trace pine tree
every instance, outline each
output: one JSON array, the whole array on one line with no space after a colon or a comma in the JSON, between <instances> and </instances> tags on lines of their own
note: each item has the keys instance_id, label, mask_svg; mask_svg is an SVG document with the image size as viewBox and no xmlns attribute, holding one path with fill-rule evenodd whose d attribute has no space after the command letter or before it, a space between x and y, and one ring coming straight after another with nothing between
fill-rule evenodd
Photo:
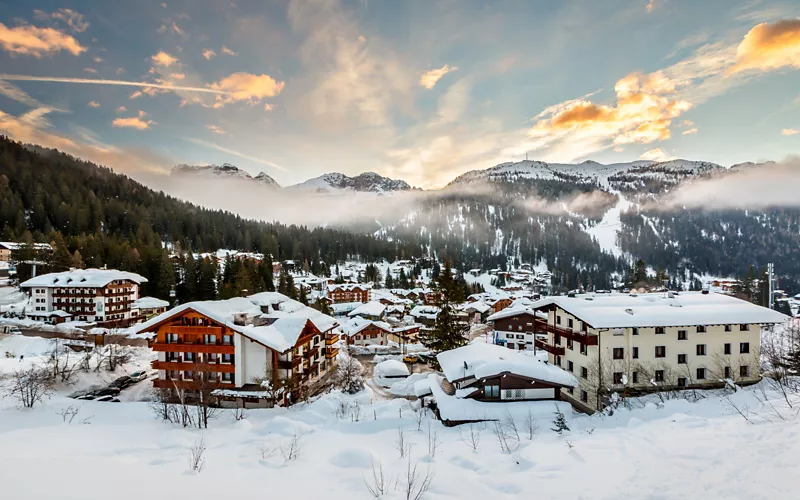
<instances>
[{"instance_id":1,"label":"pine tree","mask_svg":"<svg viewBox=\"0 0 800 500\"><path fill-rule=\"evenodd\" d=\"M299 288L298 296L297 300L302 303L302 304L307 305L309 304L306 286L302 285Z\"/></svg>"},{"instance_id":2,"label":"pine tree","mask_svg":"<svg viewBox=\"0 0 800 500\"><path fill-rule=\"evenodd\" d=\"M556 408L555 417L553 421L554 428L550 429L559 434L561 434L565 431L570 431L564 414L559 410L561 409Z\"/></svg>"},{"instance_id":3,"label":"pine tree","mask_svg":"<svg viewBox=\"0 0 800 500\"><path fill-rule=\"evenodd\" d=\"M424 335L422 339L423 344L436 353L461 347L467 343L466 335L468 328L465 324L458 322L456 314L455 305L463 301L464 290L453 276L453 272L448 260L434 283L434 290L437 296L436 305L440 310L433 331Z\"/></svg>"}]
</instances>

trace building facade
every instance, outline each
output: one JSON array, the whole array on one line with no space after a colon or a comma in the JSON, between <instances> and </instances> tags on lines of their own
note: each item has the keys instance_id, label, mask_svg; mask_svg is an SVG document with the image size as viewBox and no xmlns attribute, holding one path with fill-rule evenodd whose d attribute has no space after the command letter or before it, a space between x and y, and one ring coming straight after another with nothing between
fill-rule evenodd
<instances>
[{"instance_id":1,"label":"building facade","mask_svg":"<svg viewBox=\"0 0 800 500\"><path fill-rule=\"evenodd\" d=\"M336 284L328 286L328 292L327 297L333 304L346 303L352 303L357 302L366 303L371 300L371 287L368 285L354 284Z\"/></svg>"},{"instance_id":2,"label":"building facade","mask_svg":"<svg viewBox=\"0 0 800 500\"><path fill-rule=\"evenodd\" d=\"M138 274L121 271L102 269L86 269L65 272L44 274L26 281L19 286L30 295L30 304L29 308L32 313L47 313L59 311L69 314L72 321L78 321L125 325L135 319L132 313L134 303L139 297L139 286L148 280Z\"/></svg>"},{"instance_id":3,"label":"building facade","mask_svg":"<svg viewBox=\"0 0 800 500\"><path fill-rule=\"evenodd\" d=\"M787 320L783 314L726 295L695 292L679 293L578 295L574 297L550 297L534 304L534 310L547 315L547 319L533 318L534 335L547 332L548 342L535 341L537 346L547 350L549 361L575 375L579 382L578 387L562 392L562 398L582 410L590 412L606 406L612 393L620 395L639 395L647 392L722 387L726 380L742 385L760 381L759 360L761 329Z\"/></svg>"},{"instance_id":4,"label":"building facade","mask_svg":"<svg viewBox=\"0 0 800 500\"><path fill-rule=\"evenodd\" d=\"M273 291L248 297L216 301L191 302L170 310L136 327L138 333L152 333L151 347L159 356L152 366L160 372L154 387L167 390L216 391L228 399L257 400L267 405L287 405L295 402L326 380L327 376L335 371L339 337L336 320Z\"/></svg>"}]
</instances>

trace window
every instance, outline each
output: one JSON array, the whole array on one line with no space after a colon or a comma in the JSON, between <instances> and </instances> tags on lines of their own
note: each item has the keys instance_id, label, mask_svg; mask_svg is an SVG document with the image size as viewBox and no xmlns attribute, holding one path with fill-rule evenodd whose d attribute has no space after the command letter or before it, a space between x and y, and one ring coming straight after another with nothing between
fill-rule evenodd
<instances>
[{"instance_id":1,"label":"window","mask_svg":"<svg viewBox=\"0 0 800 500\"><path fill-rule=\"evenodd\" d=\"M666 347L664 346L655 346L655 357L658 358L662 358L666 357Z\"/></svg>"},{"instance_id":2,"label":"window","mask_svg":"<svg viewBox=\"0 0 800 500\"><path fill-rule=\"evenodd\" d=\"M568 319L568 327L571 329L573 329L574 323L572 318Z\"/></svg>"},{"instance_id":3,"label":"window","mask_svg":"<svg viewBox=\"0 0 800 500\"><path fill-rule=\"evenodd\" d=\"M726 355L730 355L731 353L731 344L729 343L725 343L724 346L724 354Z\"/></svg>"},{"instance_id":4,"label":"window","mask_svg":"<svg viewBox=\"0 0 800 500\"><path fill-rule=\"evenodd\" d=\"M518 339L524 339L524 335L520 334L519 334L515 337Z\"/></svg>"},{"instance_id":5,"label":"window","mask_svg":"<svg viewBox=\"0 0 800 500\"><path fill-rule=\"evenodd\" d=\"M221 378L222 382L233 382L233 374L231 373L222 373L222 377Z\"/></svg>"},{"instance_id":6,"label":"window","mask_svg":"<svg viewBox=\"0 0 800 500\"><path fill-rule=\"evenodd\" d=\"M572 395L574 394L574 389L573 387L569 387L568 390L569 394Z\"/></svg>"},{"instance_id":7,"label":"window","mask_svg":"<svg viewBox=\"0 0 800 500\"><path fill-rule=\"evenodd\" d=\"M740 327L740 331L749 331L749 324L741 324Z\"/></svg>"},{"instance_id":8,"label":"window","mask_svg":"<svg viewBox=\"0 0 800 500\"><path fill-rule=\"evenodd\" d=\"M632 383L636 384L637 382L638 384L638 372L634 371L633 373L632 371Z\"/></svg>"},{"instance_id":9,"label":"window","mask_svg":"<svg viewBox=\"0 0 800 500\"><path fill-rule=\"evenodd\" d=\"M699 333L706 333L706 326L702 325L701 326L697 326L696 330L698 334Z\"/></svg>"},{"instance_id":10,"label":"window","mask_svg":"<svg viewBox=\"0 0 800 500\"><path fill-rule=\"evenodd\" d=\"M562 365L561 356L556 356L555 361L556 361L556 365L560 367Z\"/></svg>"},{"instance_id":11,"label":"window","mask_svg":"<svg viewBox=\"0 0 800 500\"><path fill-rule=\"evenodd\" d=\"M500 395L499 386L497 385L488 385L484 387L484 397L499 397Z\"/></svg>"},{"instance_id":12,"label":"window","mask_svg":"<svg viewBox=\"0 0 800 500\"><path fill-rule=\"evenodd\" d=\"M699 380L704 380L706 377L706 369L704 368L697 368L696 373L696 379Z\"/></svg>"},{"instance_id":13,"label":"window","mask_svg":"<svg viewBox=\"0 0 800 500\"><path fill-rule=\"evenodd\" d=\"M561 316L556 315L556 324L559 325L561 324Z\"/></svg>"},{"instance_id":14,"label":"window","mask_svg":"<svg viewBox=\"0 0 800 500\"><path fill-rule=\"evenodd\" d=\"M167 334L166 335L166 342L169 343L178 343L178 335L174 333L169 333Z\"/></svg>"},{"instance_id":15,"label":"window","mask_svg":"<svg viewBox=\"0 0 800 500\"><path fill-rule=\"evenodd\" d=\"M216 335L204 335L204 343L207 344L216 344Z\"/></svg>"},{"instance_id":16,"label":"window","mask_svg":"<svg viewBox=\"0 0 800 500\"><path fill-rule=\"evenodd\" d=\"M167 371L166 372L166 377L167 379L171 379L178 380L179 376L178 371L174 370L169 370Z\"/></svg>"},{"instance_id":17,"label":"window","mask_svg":"<svg viewBox=\"0 0 800 500\"><path fill-rule=\"evenodd\" d=\"M571 339L567 339L567 348L571 350L573 349L573 341Z\"/></svg>"},{"instance_id":18,"label":"window","mask_svg":"<svg viewBox=\"0 0 800 500\"><path fill-rule=\"evenodd\" d=\"M740 378L741 377L750 377L749 366L740 366L739 371Z\"/></svg>"},{"instance_id":19,"label":"window","mask_svg":"<svg viewBox=\"0 0 800 500\"><path fill-rule=\"evenodd\" d=\"M234 357L234 355L232 354L222 354L221 358L221 362L224 363L233 363Z\"/></svg>"},{"instance_id":20,"label":"window","mask_svg":"<svg viewBox=\"0 0 800 500\"><path fill-rule=\"evenodd\" d=\"M633 347L632 350L632 358L634 359L638 359L639 357L639 348L637 347Z\"/></svg>"},{"instance_id":21,"label":"window","mask_svg":"<svg viewBox=\"0 0 800 500\"><path fill-rule=\"evenodd\" d=\"M195 362L196 360L196 354L191 352L186 352L188 353L184 353L184 361L187 362Z\"/></svg>"},{"instance_id":22,"label":"window","mask_svg":"<svg viewBox=\"0 0 800 500\"><path fill-rule=\"evenodd\" d=\"M698 356L702 356L706 355L706 345L704 344L697 344L696 349L696 353Z\"/></svg>"},{"instance_id":23,"label":"window","mask_svg":"<svg viewBox=\"0 0 800 500\"><path fill-rule=\"evenodd\" d=\"M520 325L518 327L518 331L522 331L523 327L524 326Z\"/></svg>"},{"instance_id":24,"label":"window","mask_svg":"<svg viewBox=\"0 0 800 500\"><path fill-rule=\"evenodd\" d=\"M665 334L665 328L663 327L655 327L655 334Z\"/></svg>"},{"instance_id":25,"label":"window","mask_svg":"<svg viewBox=\"0 0 800 500\"><path fill-rule=\"evenodd\" d=\"M166 361L169 362L176 362L180 361L180 358L179 353L175 352L167 352L166 355Z\"/></svg>"},{"instance_id":26,"label":"window","mask_svg":"<svg viewBox=\"0 0 800 500\"><path fill-rule=\"evenodd\" d=\"M573 372L574 370L574 364L572 361L568 361L567 366L567 368L569 372Z\"/></svg>"},{"instance_id":27,"label":"window","mask_svg":"<svg viewBox=\"0 0 800 500\"><path fill-rule=\"evenodd\" d=\"M184 373L183 378L186 380L191 380L194 378L193 373L193 371L184 371Z\"/></svg>"},{"instance_id":28,"label":"window","mask_svg":"<svg viewBox=\"0 0 800 500\"><path fill-rule=\"evenodd\" d=\"M514 344L512 343L508 343L507 342L506 347L510 349L514 349Z\"/></svg>"},{"instance_id":29,"label":"window","mask_svg":"<svg viewBox=\"0 0 800 500\"><path fill-rule=\"evenodd\" d=\"M655 370L654 374L654 378L655 382L663 382L664 380L664 370Z\"/></svg>"},{"instance_id":30,"label":"window","mask_svg":"<svg viewBox=\"0 0 800 500\"><path fill-rule=\"evenodd\" d=\"M637 328L632 328L632 335L639 335L639 329Z\"/></svg>"},{"instance_id":31,"label":"window","mask_svg":"<svg viewBox=\"0 0 800 500\"><path fill-rule=\"evenodd\" d=\"M616 384L623 384L623 373L621 372L614 372L613 375L613 383Z\"/></svg>"},{"instance_id":32,"label":"window","mask_svg":"<svg viewBox=\"0 0 800 500\"><path fill-rule=\"evenodd\" d=\"M750 352L749 347L749 343L747 342L744 342L740 343L740 354L747 354Z\"/></svg>"},{"instance_id":33,"label":"window","mask_svg":"<svg viewBox=\"0 0 800 500\"><path fill-rule=\"evenodd\" d=\"M687 358L686 354L678 354L678 364L687 364Z\"/></svg>"},{"instance_id":34,"label":"window","mask_svg":"<svg viewBox=\"0 0 800 500\"><path fill-rule=\"evenodd\" d=\"M617 360L621 360L624 359L624 348L613 348L613 359Z\"/></svg>"},{"instance_id":35,"label":"window","mask_svg":"<svg viewBox=\"0 0 800 500\"><path fill-rule=\"evenodd\" d=\"M679 387L685 387L687 384L687 379L684 377L679 377L677 382Z\"/></svg>"},{"instance_id":36,"label":"window","mask_svg":"<svg viewBox=\"0 0 800 500\"><path fill-rule=\"evenodd\" d=\"M510 339L514 339L514 334L510 333L508 333L507 335L506 333L506 338Z\"/></svg>"},{"instance_id":37,"label":"window","mask_svg":"<svg viewBox=\"0 0 800 500\"><path fill-rule=\"evenodd\" d=\"M218 354L214 353L210 353L206 355L206 362L211 363L217 363L218 361Z\"/></svg>"},{"instance_id":38,"label":"window","mask_svg":"<svg viewBox=\"0 0 800 500\"><path fill-rule=\"evenodd\" d=\"M588 393L584 390L582 390L581 393L581 401L584 402L588 402Z\"/></svg>"},{"instance_id":39,"label":"window","mask_svg":"<svg viewBox=\"0 0 800 500\"><path fill-rule=\"evenodd\" d=\"M678 340L687 340L687 331L685 330L678 330Z\"/></svg>"},{"instance_id":40,"label":"window","mask_svg":"<svg viewBox=\"0 0 800 500\"><path fill-rule=\"evenodd\" d=\"M232 336L230 335L223 335L223 344L226 345L230 345L232 341Z\"/></svg>"},{"instance_id":41,"label":"window","mask_svg":"<svg viewBox=\"0 0 800 500\"><path fill-rule=\"evenodd\" d=\"M731 378L731 367L727 366L725 366L724 369L724 378L729 379Z\"/></svg>"},{"instance_id":42,"label":"window","mask_svg":"<svg viewBox=\"0 0 800 500\"><path fill-rule=\"evenodd\" d=\"M583 355L587 355L587 345L583 343L581 343L579 344L580 348L580 353Z\"/></svg>"},{"instance_id":43,"label":"window","mask_svg":"<svg viewBox=\"0 0 800 500\"><path fill-rule=\"evenodd\" d=\"M724 331L727 332L731 332L732 330L732 326L730 325L724 325Z\"/></svg>"},{"instance_id":44,"label":"window","mask_svg":"<svg viewBox=\"0 0 800 500\"><path fill-rule=\"evenodd\" d=\"M588 371L586 367L581 367L581 378L587 379L588 377Z\"/></svg>"}]
</instances>

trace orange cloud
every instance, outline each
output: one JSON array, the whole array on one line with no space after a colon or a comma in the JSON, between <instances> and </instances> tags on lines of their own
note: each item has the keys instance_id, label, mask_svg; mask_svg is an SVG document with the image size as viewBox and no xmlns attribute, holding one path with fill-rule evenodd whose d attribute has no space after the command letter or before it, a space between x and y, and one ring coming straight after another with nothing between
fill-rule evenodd
<instances>
[{"instance_id":1,"label":"orange cloud","mask_svg":"<svg viewBox=\"0 0 800 500\"><path fill-rule=\"evenodd\" d=\"M221 48L221 53L227 55L231 56L235 56L238 54L237 53L223 45Z\"/></svg>"},{"instance_id":2,"label":"orange cloud","mask_svg":"<svg viewBox=\"0 0 800 500\"><path fill-rule=\"evenodd\" d=\"M695 134L699 131L698 130L697 128L692 128L682 132L682 135L690 135Z\"/></svg>"},{"instance_id":3,"label":"orange cloud","mask_svg":"<svg viewBox=\"0 0 800 500\"><path fill-rule=\"evenodd\" d=\"M204 49L202 53L203 57L207 60L209 60L213 58L216 54L214 50L210 49Z\"/></svg>"},{"instance_id":4,"label":"orange cloud","mask_svg":"<svg viewBox=\"0 0 800 500\"><path fill-rule=\"evenodd\" d=\"M646 9L648 13L652 12L655 6L655 0L649 0L649 1L646 5Z\"/></svg>"},{"instance_id":5,"label":"orange cloud","mask_svg":"<svg viewBox=\"0 0 800 500\"><path fill-rule=\"evenodd\" d=\"M226 131L223 129L215 125L210 124L205 127L210 131L215 134L221 135L225 135Z\"/></svg>"},{"instance_id":6,"label":"orange cloud","mask_svg":"<svg viewBox=\"0 0 800 500\"><path fill-rule=\"evenodd\" d=\"M13 54L31 55L39 59L43 55L66 51L76 56L87 50L72 36L53 28L40 28L33 26L18 26L10 29L0 22L0 45L6 51Z\"/></svg>"},{"instance_id":7,"label":"orange cloud","mask_svg":"<svg viewBox=\"0 0 800 500\"><path fill-rule=\"evenodd\" d=\"M140 130L148 129L153 122L150 120L143 120L140 113L140 116L127 118L121 118L123 117L115 118L112 122L112 126L116 128L132 128Z\"/></svg>"},{"instance_id":8,"label":"orange cloud","mask_svg":"<svg viewBox=\"0 0 800 500\"><path fill-rule=\"evenodd\" d=\"M728 70L727 75L749 70L767 71L789 66L800 68L800 18L790 20L780 20L774 23L762 23L757 25L750 30L739 45L736 52L736 63Z\"/></svg>"},{"instance_id":9,"label":"orange cloud","mask_svg":"<svg viewBox=\"0 0 800 500\"><path fill-rule=\"evenodd\" d=\"M127 111L127 108L123 105L124 106L119 106L116 110L117 113L122 113Z\"/></svg>"},{"instance_id":10,"label":"orange cloud","mask_svg":"<svg viewBox=\"0 0 800 500\"><path fill-rule=\"evenodd\" d=\"M100 106L100 104L96 101L90 101L88 104L89 107L95 108L99 108Z\"/></svg>"},{"instance_id":11,"label":"orange cloud","mask_svg":"<svg viewBox=\"0 0 800 500\"><path fill-rule=\"evenodd\" d=\"M159 66L167 67L172 65L178 62L178 59L163 51L159 51L159 52L151 57L153 63Z\"/></svg>"},{"instance_id":12,"label":"orange cloud","mask_svg":"<svg viewBox=\"0 0 800 500\"><path fill-rule=\"evenodd\" d=\"M796 129L788 128L781 130L782 135L786 136L790 136L795 135L800 133L800 131Z\"/></svg>"},{"instance_id":13,"label":"orange cloud","mask_svg":"<svg viewBox=\"0 0 800 500\"><path fill-rule=\"evenodd\" d=\"M214 107L221 107L229 103L237 101L247 101L254 102L269 97L273 97L279 94L285 86L285 82L280 82L265 74L257 75L239 72L241 73L234 73L217 82L211 84L210 89L225 93L217 96Z\"/></svg>"},{"instance_id":14,"label":"orange cloud","mask_svg":"<svg viewBox=\"0 0 800 500\"><path fill-rule=\"evenodd\" d=\"M432 89L440 79L448 73L456 70L459 68L446 64L440 68L428 71L422 74L419 81L419 85L427 89Z\"/></svg>"},{"instance_id":15,"label":"orange cloud","mask_svg":"<svg viewBox=\"0 0 800 500\"><path fill-rule=\"evenodd\" d=\"M90 23L84 20L84 16L77 12L67 8L60 8L60 9L50 14L40 10L34 10L34 18L41 20L49 20L50 18L62 21L70 27L74 31L79 33L85 31L90 25Z\"/></svg>"}]
</instances>

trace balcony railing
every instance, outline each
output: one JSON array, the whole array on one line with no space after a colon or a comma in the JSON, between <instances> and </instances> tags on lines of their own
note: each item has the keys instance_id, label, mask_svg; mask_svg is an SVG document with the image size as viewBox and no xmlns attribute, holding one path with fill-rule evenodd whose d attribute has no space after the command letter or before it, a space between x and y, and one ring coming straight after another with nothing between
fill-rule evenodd
<instances>
[{"instance_id":1,"label":"balcony railing","mask_svg":"<svg viewBox=\"0 0 800 500\"><path fill-rule=\"evenodd\" d=\"M337 348L332 348L330 347L326 349L325 357L328 359L334 358L338 355L339 349Z\"/></svg>"},{"instance_id":2,"label":"balcony railing","mask_svg":"<svg viewBox=\"0 0 800 500\"><path fill-rule=\"evenodd\" d=\"M204 353L231 354L235 354L235 347L232 345L195 343L183 343L179 342L175 343L169 343L157 342L152 344L152 350L159 352L181 352Z\"/></svg>"},{"instance_id":3,"label":"balcony railing","mask_svg":"<svg viewBox=\"0 0 800 500\"><path fill-rule=\"evenodd\" d=\"M565 347L551 345L541 340L537 339L536 338L535 343L536 348L544 350L554 355L561 356L565 354Z\"/></svg>"},{"instance_id":4,"label":"balcony railing","mask_svg":"<svg viewBox=\"0 0 800 500\"><path fill-rule=\"evenodd\" d=\"M169 333L173 333L181 335L217 335L218 339L222 334L222 327L204 326L169 326L165 328Z\"/></svg>"},{"instance_id":5,"label":"balcony railing","mask_svg":"<svg viewBox=\"0 0 800 500\"><path fill-rule=\"evenodd\" d=\"M542 332L552 333L589 346L598 345L598 337L595 335L589 335L588 333L584 332L575 331L558 326L551 325L545 321L540 319L535 319L535 328L537 333Z\"/></svg>"},{"instance_id":6,"label":"balcony railing","mask_svg":"<svg viewBox=\"0 0 800 500\"><path fill-rule=\"evenodd\" d=\"M168 361L152 361L151 368L159 370L192 371L205 372L235 373L235 365L228 363L206 363L190 362Z\"/></svg>"}]
</instances>

